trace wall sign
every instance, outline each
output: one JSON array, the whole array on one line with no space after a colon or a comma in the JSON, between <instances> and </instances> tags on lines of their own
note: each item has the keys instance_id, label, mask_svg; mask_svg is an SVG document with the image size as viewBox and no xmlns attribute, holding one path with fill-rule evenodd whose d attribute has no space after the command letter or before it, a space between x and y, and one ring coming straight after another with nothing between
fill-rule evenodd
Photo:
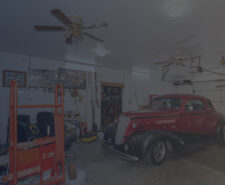
<instances>
[{"instance_id":1,"label":"wall sign","mask_svg":"<svg viewBox=\"0 0 225 185\"><path fill-rule=\"evenodd\" d=\"M74 89L86 89L86 72L82 71L74 70L62 69L64 68L59 68L59 83L63 83L61 84L65 87L63 88Z\"/></svg>"},{"instance_id":2,"label":"wall sign","mask_svg":"<svg viewBox=\"0 0 225 185\"><path fill-rule=\"evenodd\" d=\"M3 81L2 83L3 87L10 87L10 84L12 80L16 80L18 88L19 87L26 87L27 81L27 73L25 72L19 71L7 70L3 70Z\"/></svg>"},{"instance_id":3,"label":"wall sign","mask_svg":"<svg viewBox=\"0 0 225 185\"><path fill-rule=\"evenodd\" d=\"M30 69L29 80L29 84L28 82L29 87L40 88L53 88L57 85L58 81L58 72L53 70L37 69Z\"/></svg>"}]
</instances>

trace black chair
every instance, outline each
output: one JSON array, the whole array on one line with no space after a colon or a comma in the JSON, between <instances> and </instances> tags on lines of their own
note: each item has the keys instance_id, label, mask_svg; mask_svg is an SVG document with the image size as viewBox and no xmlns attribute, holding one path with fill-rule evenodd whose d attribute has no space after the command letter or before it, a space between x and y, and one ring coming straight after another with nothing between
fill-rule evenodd
<instances>
[{"instance_id":1,"label":"black chair","mask_svg":"<svg viewBox=\"0 0 225 185\"><path fill-rule=\"evenodd\" d=\"M28 125L30 125L30 116L29 115L25 115L21 114L17 116L18 122L23 122Z\"/></svg>"},{"instance_id":2,"label":"black chair","mask_svg":"<svg viewBox=\"0 0 225 185\"><path fill-rule=\"evenodd\" d=\"M39 129L40 135L40 137L46 137L48 134L48 128L49 126L50 130L49 136L53 136L55 135L54 124L54 114L50 112L39 112L37 115L37 125Z\"/></svg>"},{"instance_id":3,"label":"black chair","mask_svg":"<svg viewBox=\"0 0 225 185\"><path fill-rule=\"evenodd\" d=\"M17 123L18 121L17 128L18 126L17 131L18 129L17 134L17 142L19 143L28 141L32 134L29 129L30 123L30 116L28 115L20 114L18 115L17 116ZM9 117L8 119L7 134L6 143L6 147L10 146L9 145Z\"/></svg>"}]
</instances>

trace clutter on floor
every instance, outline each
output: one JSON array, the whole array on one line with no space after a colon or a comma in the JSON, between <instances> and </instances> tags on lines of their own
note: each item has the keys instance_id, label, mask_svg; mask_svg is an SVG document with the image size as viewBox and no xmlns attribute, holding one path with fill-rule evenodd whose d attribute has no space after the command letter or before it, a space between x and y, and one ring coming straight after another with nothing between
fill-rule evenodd
<instances>
[{"instance_id":1,"label":"clutter on floor","mask_svg":"<svg viewBox=\"0 0 225 185\"><path fill-rule=\"evenodd\" d=\"M88 132L87 128L87 124L86 122L82 122L80 125L81 134L80 141L85 143L89 143L97 140L97 138L96 133L90 132Z\"/></svg>"},{"instance_id":2,"label":"clutter on floor","mask_svg":"<svg viewBox=\"0 0 225 185\"><path fill-rule=\"evenodd\" d=\"M69 175L70 174L66 173L66 185L86 185L87 181L87 176L85 170L79 169L75 170L77 171L77 178L73 179L71 179L70 180Z\"/></svg>"}]
</instances>

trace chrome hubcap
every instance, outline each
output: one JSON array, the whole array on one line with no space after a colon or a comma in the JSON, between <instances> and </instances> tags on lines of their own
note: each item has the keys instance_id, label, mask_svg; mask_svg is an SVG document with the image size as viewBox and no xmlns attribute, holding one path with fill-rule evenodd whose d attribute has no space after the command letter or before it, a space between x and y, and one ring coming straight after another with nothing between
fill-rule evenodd
<instances>
[{"instance_id":1,"label":"chrome hubcap","mask_svg":"<svg viewBox=\"0 0 225 185\"><path fill-rule=\"evenodd\" d=\"M155 160L155 161L159 162L164 159L164 158L166 154L166 146L164 142L163 141L159 141L155 143L153 147L153 156Z\"/></svg>"}]
</instances>

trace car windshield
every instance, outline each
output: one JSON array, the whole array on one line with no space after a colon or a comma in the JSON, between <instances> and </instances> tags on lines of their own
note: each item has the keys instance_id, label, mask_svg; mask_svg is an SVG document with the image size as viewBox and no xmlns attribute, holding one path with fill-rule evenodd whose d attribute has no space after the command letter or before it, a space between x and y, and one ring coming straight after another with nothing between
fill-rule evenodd
<instances>
[{"instance_id":1,"label":"car windshield","mask_svg":"<svg viewBox=\"0 0 225 185\"><path fill-rule=\"evenodd\" d=\"M159 97L154 99L153 99L151 103L150 104L150 109L155 110L168 110L166 111L170 110L172 111L179 110L181 107L182 100L178 98L170 97Z\"/></svg>"}]
</instances>

